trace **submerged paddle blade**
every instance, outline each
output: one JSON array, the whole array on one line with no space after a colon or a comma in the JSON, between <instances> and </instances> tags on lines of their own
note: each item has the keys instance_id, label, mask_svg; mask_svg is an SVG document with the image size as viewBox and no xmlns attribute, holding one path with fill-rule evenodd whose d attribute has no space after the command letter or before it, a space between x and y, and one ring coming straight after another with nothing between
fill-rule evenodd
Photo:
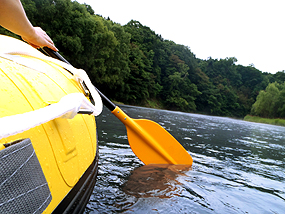
<instances>
[{"instance_id":1,"label":"submerged paddle blade","mask_svg":"<svg viewBox=\"0 0 285 214\"><path fill-rule=\"evenodd\" d=\"M129 117L118 107L111 112L119 119L123 122L126 127L129 143L133 151L140 160L146 164L183 164L192 165L193 161L190 155L175 138L162 127L158 124L152 121L144 119L133 119Z\"/></svg>"},{"instance_id":2,"label":"submerged paddle blade","mask_svg":"<svg viewBox=\"0 0 285 214\"><path fill-rule=\"evenodd\" d=\"M131 127L127 126L127 132L130 146L136 155L146 164L187 164L192 165L193 160L189 154L175 138L162 127L158 124L152 121L143 119L133 119L136 124L142 129L138 132ZM144 133L143 136L139 133L141 132ZM150 138L145 137L149 134Z\"/></svg>"}]
</instances>

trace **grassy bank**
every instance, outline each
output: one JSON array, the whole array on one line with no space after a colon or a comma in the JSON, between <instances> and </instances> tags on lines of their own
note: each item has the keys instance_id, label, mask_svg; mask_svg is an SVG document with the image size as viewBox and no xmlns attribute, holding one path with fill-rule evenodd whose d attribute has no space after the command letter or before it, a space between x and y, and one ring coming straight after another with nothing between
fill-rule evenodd
<instances>
[{"instance_id":1,"label":"grassy bank","mask_svg":"<svg viewBox=\"0 0 285 214\"><path fill-rule=\"evenodd\" d=\"M285 119L281 119L277 118L273 119L267 118L262 118L260 117L247 115L247 116L244 117L244 120L247 121L253 122L262 123L268 124L275 125L285 126Z\"/></svg>"},{"instance_id":2,"label":"grassy bank","mask_svg":"<svg viewBox=\"0 0 285 214\"><path fill-rule=\"evenodd\" d=\"M143 106L146 107L158 109L163 109L163 107L162 103L161 103L158 101L154 99L150 100L146 100L146 101Z\"/></svg>"}]
</instances>

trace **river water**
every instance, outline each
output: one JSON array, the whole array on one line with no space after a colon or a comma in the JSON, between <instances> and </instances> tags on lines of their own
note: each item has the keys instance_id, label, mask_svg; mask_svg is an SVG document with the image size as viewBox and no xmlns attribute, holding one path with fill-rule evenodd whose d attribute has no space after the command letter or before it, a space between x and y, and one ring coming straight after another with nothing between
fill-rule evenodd
<instances>
[{"instance_id":1,"label":"river water","mask_svg":"<svg viewBox=\"0 0 285 214\"><path fill-rule=\"evenodd\" d=\"M121 107L130 117L150 119L160 124L174 136L192 156L194 161L192 167L180 165L161 165L145 166L133 153L128 144L125 126L106 109L97 119L100 157L100 167L96 185L84 213L216 213L285 213L285 127L253 123L234 119L145 108L123 106Z\"/></svg>"}]
</instances>

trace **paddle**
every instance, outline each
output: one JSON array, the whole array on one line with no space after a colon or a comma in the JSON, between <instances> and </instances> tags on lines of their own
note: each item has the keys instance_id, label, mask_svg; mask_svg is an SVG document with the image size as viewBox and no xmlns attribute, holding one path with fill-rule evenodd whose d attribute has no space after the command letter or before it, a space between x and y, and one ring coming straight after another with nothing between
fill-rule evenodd
<instances>
[{"instance_id":1,"label":"paddle","mask_svg":"<svg viewBox=\"0 0 285 214\"><path fill-rule=\"evenodd\" d=\"M102 99L104 105L126 126L128 139L131 148L137 157L145 164L183 164L192 165L193 160L189 154L174 137L158 124L150 120L142 119L135 119L131 118L117 106L113 103L103 94L96 88ZM71 64L66 60L57 52L45 47L43 48L46 53L52 57L56 58L69 64Z\"/></svg>"}]
</instances>

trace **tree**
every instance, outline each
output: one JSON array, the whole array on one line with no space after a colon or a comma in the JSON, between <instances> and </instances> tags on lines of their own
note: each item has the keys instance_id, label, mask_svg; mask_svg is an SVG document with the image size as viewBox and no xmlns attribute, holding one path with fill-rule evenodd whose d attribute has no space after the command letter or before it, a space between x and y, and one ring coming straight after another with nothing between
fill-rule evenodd
<instances>
[{"instance_id":1,"label":"tree","mask_svg":"<svg viewBox=\"0 0 285 214\"><path fill-rule=\"evenodd\" d=\"M160 84L155 83L155 79L154 75L150 72L149 71L151 65L149 65L149 61L140 48L135 44L131 44L130 63L130 75L126 78L128 88L129 88L128 92L125 96L127 97L123 98L129 102L129 103L134 104L140 104L149 99L150 97L155 96L158 94L161 89L162 88L158 85Z\"/></svg>"},{"instance_id":2,"label":"tree","mask_svg":"<svg viewBox=\"0 0 285 214\"><path fill-rule=\"evenodd\" d=\"M61 54L76 67L86 70L92 82L105 94L109 97L128 104L143 105L150 100L154 100L160 103L164 108L225 116L243 117L250 112L261 115L266 115L272 117L285 116L285 94L284 90L285 72L281 71L275 74L263 73L252 66L235 65L237 59L233 57L222 59L210 59L204 60L196 58L190 47L179 45L172 41L165 40L148 27L134 20L123 26L99 15L95 15L94 10L88 5L69 0L21 0L28 16L33 25L42 27L51 37L59 49ZM0 33L15 35L0 27ZM268 85L275 82L274 86Z\"/></svg>"},{"instance_id":3,"label":"tree","mask_svg":"<svg viewBox=\"0 0 285 214\"><path fill-rule=\"evenodd\" d=\"M183 111L195 111L196 109L195 98L202 92L199 92L195 84L191 83L190 79L188 78L189 74L188 72L189 68L187 64L183 61L176 55L172 54L170 57L170 62L167 70L170 74L165 80L165 84L164 88L166 92L166 96L165 103L169 108L178 110L179 109Z\"/></svg>"},{"instance_id":4,"label":"tree","mask_svg":"<svg viewBox=\"0 0 285 214\"><path fill-rule=\"evenodd\" d=\"M279 98L280 92L278 88L278 83L276 82L268 85L265 90L260 91L259 95L258 95L255 103L253 104L251 112L252 115L261 116L259 117L273 118L278 116L277 113L279 108L278 104L280 103L278 102ZM282 106L281 109L282 111Z\"/></svg>"},{"instance_id":5,"label":"tree","mask_svg":"<svg viewBox=\"0 0 285 214\"><path fill-rule=\"evenodd\" d=\"M280 71L273 75L276 82L281 83L279 84L283 84L285 81L285 70L281 71Z\"/></svg>"},{"instance_id":6,"label":"tree","mask_svg":"<svg viewBox=\"0 0 285 214\"><path fill-rule=\"evenodd\" d=\"M278 102L278 109L277 111L278 117L283 118L285 118L285 81L282 85L282 89L280 91Z\"/></svg>"}]
</instances>

